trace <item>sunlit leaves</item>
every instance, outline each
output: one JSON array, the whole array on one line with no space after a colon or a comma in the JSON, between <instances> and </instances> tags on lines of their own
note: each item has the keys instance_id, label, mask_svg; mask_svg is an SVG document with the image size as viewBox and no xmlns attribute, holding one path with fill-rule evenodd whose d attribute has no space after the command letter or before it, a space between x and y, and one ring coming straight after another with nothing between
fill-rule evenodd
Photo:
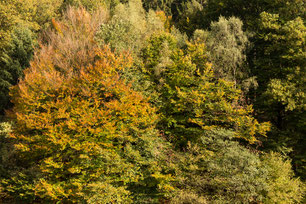
<instances>
[{"instance_id":1,"label":"sunlit leaves","mask_svg":"<svg viewBox=\"0 0 306 204\"><path fill-rule=\"evenodd\" d=\"M168 34L160 34L162 35L152 36L147 47L144 49L142 54L145 65L145 73L154 84L154 88L159 94L160 101L151 101L159 107L159 112L163 115L160 124L169 136L176 138L178 143L185 143L189 140L197 139L202 133L200 132L218 127L222 127L232 129L236 131L237 137L241 137L254 143L256 134L264 135L269 128L268 124L260 124L250 115L252 111L251 107L245 107L240 104L241 91L234 86L234 83L221 79L215 79L211 65L208 61L204 45L199 43L187 43L186 49L180 49L176 43L174 37Z\"/></svg>"}]
</instances>

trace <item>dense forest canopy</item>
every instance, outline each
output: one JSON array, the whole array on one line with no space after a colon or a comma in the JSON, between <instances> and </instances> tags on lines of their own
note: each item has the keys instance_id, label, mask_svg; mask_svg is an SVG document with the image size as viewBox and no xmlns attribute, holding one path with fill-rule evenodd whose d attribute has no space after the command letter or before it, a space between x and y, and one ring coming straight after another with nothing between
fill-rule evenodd
<instances>
[{"instance_id":1,"label":"dense forest canopy","mask_svg":"<svg viewBox=\"0 0 306 204\"><path fill-rule=\"evenodd\" d=\"M172 203L176 204L233 203L305 203L306 156L305 149L306 106L305 83L306 52L305 1L298 0L113 0L0 0L0 203Z\"/></svg>"}]
</instances>

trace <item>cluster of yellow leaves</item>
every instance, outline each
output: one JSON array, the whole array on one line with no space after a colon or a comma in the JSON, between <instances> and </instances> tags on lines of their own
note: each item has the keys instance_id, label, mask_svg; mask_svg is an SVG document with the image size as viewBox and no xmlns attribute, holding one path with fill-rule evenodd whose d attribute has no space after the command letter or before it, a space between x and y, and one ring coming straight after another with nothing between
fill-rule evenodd
<instances>
[{"instance_id":1,"label":"cluster of yellow leaves","mask_svg":"<svg viewBox=\"0 0 306 204\"><path fill-rule=\"evenodd\" d=\"M17 129L11 135L17 142L15 147L25 153L31 153L30 161L36 161L37 167L47 177L37 182L35 189L36 195L45 196L52 200L58 200L72 196L76 198L85 196L84 192L86 187L85 183L95 183L108 176L119 174L117 181L128 182L137 181L140 177L138 164L129 163L121 157L127 144L140 142L142 135L150 131L154 132L154 125L157 118L155 112L141 95L134 91L120 77L120 71L131 63L131 58L126 55L114 55L108 47L96 52L97 61L92 65L79 69L72 77L67 77L67 73L62 73L51 63L32 63L31 67L26 70L25 78L12 90L12 97L15 105L14 112L17 123ZM157 137L154 133L151 137ZM129 172L134 169L134 173Z\"/></svg>"},{"instance_id":2,"label":"cluster of yellow leaves","mask_svg":"<svg viewBox=\"0 0 306 204\"><path fill-rule=\"evenodd\" d=\"M25 1L21 0L8 0L4 3L6 4L6 8L10 8L11 11L13 11L14 19L14 23L19 24L24 24L30 28L34 31L37 31L41 29L47 25L50 21L52 17L56 17L59 13L59 10L63 2L63 0L29 0Z\"/></svg>"},{"instance_id":3,"label":"cluster of yellow leaves","mask_svg":"<svg viewBox=\"0 0 306 204\"><path fill-rule=\"evenodd\" d=\"M172 16L167 16L164 11L157 11L156 14L161 20L164 24L164 27L166 32L170 32L172 28L173 24L172 26Z\"/></svg>"}]
</instances>

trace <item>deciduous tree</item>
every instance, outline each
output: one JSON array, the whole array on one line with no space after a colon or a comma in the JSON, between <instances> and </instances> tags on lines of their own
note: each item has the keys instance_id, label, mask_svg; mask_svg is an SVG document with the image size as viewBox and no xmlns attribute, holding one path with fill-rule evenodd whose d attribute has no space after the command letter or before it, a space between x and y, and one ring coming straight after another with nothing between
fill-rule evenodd
<instances>
[{"instance_id":1,"label":"deciduous tree","mask_svg":"<svg viewBox=\"0 0 306 204\"><path fill-rule=\"evenodd\" d=\"M148 45L143 51L144 68L143 72L146 73L148 80L153 81L152 88L156 90L157 98L154 102L162 115L162 119L160 123L161 127L168 134L174 137L177 142L182 143L199 138L203 131L218 127L222 127L232 129L236 131L236 135L254 143L256 134L265 135L268 128L267 124L260 124L251 116L252 110L252 106L243 107L239 102L241 94L240 90L236 88L233 83L224 79L216 79L211 66L208 62L204 44L188 43L186 49L180 49L174 37L169 34L154 35L150 39Z\"/></svg>"}]
</instances>

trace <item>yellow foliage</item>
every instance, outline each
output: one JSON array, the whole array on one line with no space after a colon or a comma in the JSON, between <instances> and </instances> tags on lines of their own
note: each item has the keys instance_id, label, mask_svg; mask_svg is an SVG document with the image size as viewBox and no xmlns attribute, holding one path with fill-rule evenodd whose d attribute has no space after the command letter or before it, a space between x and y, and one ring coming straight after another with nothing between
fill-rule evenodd
<instances>
[{"instance_id":1,"label":"yellow foliage","mask_svg":"<svg viewBox=\"0 0 306 204\"><path fill-rule=\"evenodd\" d=\"M135 160L131 163L121 157L124 151L138 151L126 147L127 144L142 143L144 135L152 131L151 139L156 141L157 137L154 127L157 116L154 110L144 98L121 79L119 74L122 69L130 65L132 61L129 55L115 55L106 47L101 50L97 50L95 54L97 61L92 65L75 70L73 76L66 72L61 73L50 61L44 60L33 62L24 77L17 86L12 89L12 97L15 104L14 113L17 124L16 130L11 135L16 141L16 147L22 152L29 155L27 159L34 161L43 177L35 186L35 192L38 197L46 197L52 201L66 199L75 200L86 191L86 184L93 184L97 182L103 182L103 178L108 176L111 178L119 173L117 180L127 183L136 182L141 179L140 175L142 170L139 165ZM114 164L101 163L100 158ZM142 157L140 153L136 153L137 157ZM166 186L168 182L163 181ZM163 180L156 179L160 182ZM74 180L74 184L70 183Z\"/></svg>"}]
</instances>

